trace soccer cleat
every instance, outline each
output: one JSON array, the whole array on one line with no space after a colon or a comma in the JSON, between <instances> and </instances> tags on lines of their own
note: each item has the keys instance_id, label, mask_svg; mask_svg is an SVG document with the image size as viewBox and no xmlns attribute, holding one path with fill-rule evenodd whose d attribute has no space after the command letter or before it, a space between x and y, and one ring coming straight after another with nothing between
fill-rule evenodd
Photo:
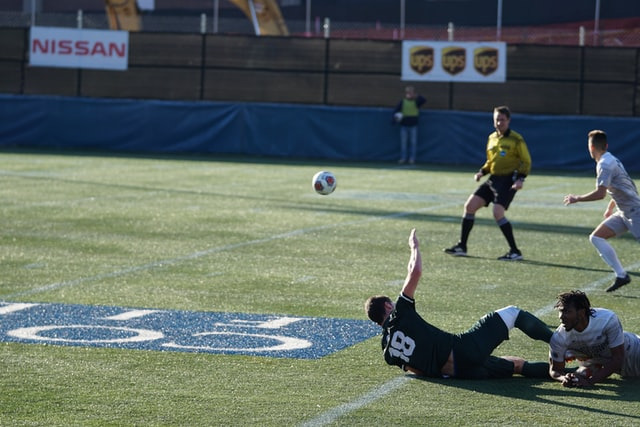
<instances>
[{"instance_id":1,"label":"soccer cleat","mask_svg":"<svg viewBox=\"0 0 640 427\"><path fill-rule=\"evenodd\" d=\"M617 277L613 284L608 288L607 287L606 292L610 292L614 291L623 286L629 283L630 283L631 280L628 274L623 277L624 278Z\"/></svg>"},{"instance_id":2,"label":"soccer cleat","mask_svg":"<svg viewBox=\"0 0 640 427\"><path fill-rule=\"evenodd\" d=\"M467 256L467 252L465 247L461 246L459 243L453 246L454 247L444 249L444 252L450 255L457 256Z\"/></svg>"},{"instance_id":3,"label":"soccer cleat","mask_svg":"<svg viewBox=\"0 0 640 427\"><path fill-rule=\"evenodd\" d=\"M520 251L517 251L511 250L504 255L498 258L498 260L507 261L513 261L520 260L524 259Z\"/></svg>"}]
</instances>

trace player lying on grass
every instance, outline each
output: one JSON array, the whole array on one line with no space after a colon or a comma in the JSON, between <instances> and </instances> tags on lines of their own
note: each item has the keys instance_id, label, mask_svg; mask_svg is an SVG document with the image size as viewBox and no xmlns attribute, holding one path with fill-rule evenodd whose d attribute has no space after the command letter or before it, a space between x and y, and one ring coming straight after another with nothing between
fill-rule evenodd
<instances>
[{"instance_id":1,"label":"player lying on grass","mask_svg":"<svg viewBox=\"0 0 640 427\"><path fill-rule=\"evenodd\" d=\"M614 312L601 308L592 308L586 294L580 291L573 291L560 294L555 307L558 311L561 324L554 333L550 341L550 376L566 387L579 387L590 386L607 378L614 372L626 377L640 377L640 336L629 332L624 332L620 321ZM578 359L579 367L575 373L566 371L566 362Z\"/></svg>"},{"instance_id":2,"label":"player lying on grass","mask_svg":"<svg viewBox=\"0 0 640 427\"><path fill-rule=\"evenodd\" d=\"M552 332L543 322L533 315L514 306L509 306L488 314L483 317L466 332L459 334L448 333L434 326L422 319L415 309L414 294L422 273L422 261L415 229L409 235L409 244L411 251L407 275L400 296L395 304L388 296L371 296L365 303L365 310L369 318L383 328L382 347L385 360L389 365L396 365L419 376L466 378L470 379L505 378L517 373L525 376L548 378L548 364L544 362L530 363L521 358L512 356L498 357L490 355L498 345L509 338L509 330L516 327L533 339L549 342Z\"/></svg>"}]
</instances>

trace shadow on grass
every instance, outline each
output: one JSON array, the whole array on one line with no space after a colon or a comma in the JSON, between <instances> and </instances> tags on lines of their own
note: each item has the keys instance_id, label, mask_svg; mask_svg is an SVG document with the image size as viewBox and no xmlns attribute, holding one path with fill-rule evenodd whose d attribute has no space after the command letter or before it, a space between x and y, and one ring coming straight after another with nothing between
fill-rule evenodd
<instances>
[{"instance_id":1,"label":"shadow on grass","mask_svg":"<svg viewBox=\"0 0 640 427\"><path fill-rule=\"evenodd\" d=\"M461 220L460 215L442 215L407 211L401 212L385 209L362 209L360 208L350 209L343 206L332 206L324 205L321 210L331 213L352 215L373 216L388 216L397 215L399 219L403 217L415 221L455 224L459 224ZM518 230L534 231L557 234L579 234L584 235L586 241L588 235L593 231L593 227L586 227L574 226L563 224L538 223L528 222L518 222L513 225ZM498 228L494 219L476 218L474 226L495 228L498 232ZM318 208L317 204L313 203L306 206L297 204L292 206L300 210L308 210L317 212Z\"/></svg>"},{"instance_id":2,"label":"shadow on grass","mask_svg":"<svg viewBox=\"0 0 640 427\"><path fill-rule=\"evenodd\" d=\"M190 154L149 153L90 150L70 150L32 147L6 146L0 148L0 153L69 156L82 156L115 158L169 160L208 162L223 162L249 164L270 164L298 166L313 165L320 163L327 163L327 159L298 159L227 154L198 153ZM369 216L391 216L420 221L433 222L460 223L460 216L429 214L417 212L400 212L383 209L366 209L324 205L322 209L328 212L343 214ZM57 177L33 175L29 178L41 180L53 180L77 184L81 183L135 190L158 191L220 197L228 197L229 193L186 189L109 183L90 181L82 181ZM587 236L591 233L593 227L581 227L562 224L523 222L514 222L515 227L519 230L558 234L581 234ZM290 199L235 195L233 196L240 199L271 201L296 209L318 212L318 203L309 202L308 204L292 203ZM361 162L330 160L333 164L345 167L378 169L383 168L398 168L393 163L377 162ZM426 164L413 167L418 170L456 173L468 171L468 167L457 165ZM497 227L493 218L477 218L475 225L481 227ZM564 171L544 171L540 175L561 176L582 176L586 173L568 173ZM460 198L460 209L465 201ZM625 235L620 238L630 237Z\"/></svg>"},{"instance_id":3,"label":"shadow on grass","mask_svg":"<svg viewBox=\"0 0 640 427\"><path fill-rule=\"evenodd\" d=\"M534 260L526 259L516 261L499 261L502 262L508 262L520 264L527 264L535 266L548 267L553 267L567 269L571 269L583 271L604 272L609 272L613 275L610 269L604 268L592 268L575 265L571 265L554 263ZM468 255L464 257L457 257L463 259L469 259L496 260L497 262L497 257L486 257L480 256ZM640 275L640 273L628 273L634 275Z\"/></svg>"},{"instance_id":4,"label":"shadow on grass","mask_svg":"<svg viewBox=\"0 0 640 427\"><path fill-rule=\"evenodd\" d=\"M0 147L0 153L10 154L94 157L159 160L170 160L204 162L219 162L292 166L318 165L375 169L393 169L461 173L466 173L472 176L477 170L477 162L453 164L435 163L421 163L413 165L398 165L395 157L392 161L372 160L332 159L321 157L293 157L286 155L279 156L213 152L213 151L188 152L142 151L88 147L49 147L42 145L12 144L5 144ZM536 176L593 177L593 169L568 171L559 169L536 169ZM632 178L640 177L636 174L631 174Z\"/></svg>"},{"instance_id":5,"label":"shadow on grass","mask_svg":"<svg viewBox=\"0 0 640 427\"><path fill-rule=\"evenodd\" d=\"M535 379L520 377L505 379L479 380L444 379L434 379L409 375L414 379L427 382L436 383L443 386L494 396L499 396L522 400L526 402L535 402L557 406L559 410L558 420L559 424L564 424L562 410L571 409L611 416L621 417L620 421L636 425L640 419L640 415L618 412L607 408L597 407L596 402L601 402L615 409L616 402L637 403L639 397L638 386L640 386L640 379L623 379L613 378L599 384L593 388L565 388L553 380ZM566 398L584 399L575 403L566 402ZM550 384L552 387L538 387L543 384ZM602 389L610 393L601 394Z\"/></svg>"},{"instance_id":6,"label":"shadow on grass","mask_svg":"<svg viewBox=\"0 0 640 427\"><path fill-rule=\"evenodd\" d=\"M460 224L461 216L441 215L428 213L412 212L399 212L390 210L376 209L350 209L342 207L324 205L321 210L328 212L341 214L371 216L393 216L399 219L403 218L414 221L455 224ZM585 227L562 224L539 223L529 222L514 222L514 228L518 231L533 231L558 235L568 234L569 235L584 235L586 243L588 235L593 231L593 227ZM493 219L476 218L474 227L490 227L499 232L497 225ZM299 210L308 210L317 212L318 208L317 204L303 205L297 204L292 206ZM629 232L616 238L619 239L634 239Z\"/></svg>"},{"instance_id":7,"label":"shadow on grass","mask_svg":"<svg viewBox=\"0 0 640 427\"><path fill-rule=\"evenodd\" d=\"M460 221L460 216L429 214L409 211L401 212L388 209L372 209L352 208L341 206L335 206L322 205L322 211L331 213L372 217L390 217L407 220L440 223L456 223ZM159 187L151 185L139 185L105 182L80 180L76 179L36 175L29 176L24 174L19 174L24 178L40 180L65 182L75 184L85 184L89 185L130 190L163 192L169 194L186 194L215 197L229 197L228 192L218 192L214 191ZM563 225L517 222L516 226L518 230L536 231L555 234L581 234L587 236L591 233L592 228ZM306 211L318 213L318 204L312 201L308 203L292 203L290 199L284 198L234 194L235 199L269 201L294 210ZM475 222L476 227L496 227L495 220L479 218Z\"/></svg>"}]
</instances>

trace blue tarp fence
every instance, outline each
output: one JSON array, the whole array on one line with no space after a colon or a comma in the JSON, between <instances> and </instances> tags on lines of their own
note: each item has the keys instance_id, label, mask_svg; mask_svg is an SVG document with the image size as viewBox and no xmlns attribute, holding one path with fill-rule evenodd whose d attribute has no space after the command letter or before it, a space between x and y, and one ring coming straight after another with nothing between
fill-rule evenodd
<instances>
[{"instance_id":1,"label":"blue tarp fence","mask_svg":"<svg viewBox=\"0 0 640 427\"><path fill-rule=\"evenodd\" d=\"M393 104L388 108L343 107L307 105L112 99L45 96L0 95L0 147L83 150L102 150L133 153L222 154L357 161L396 162L399 154L399 128L391 122ZM593 170L594 164L587 151L587 133L594 128L608 132L610 151L621 159L630 172L640 172L640 118L535 115L513 114L511 126L525 137L533 160L533 169L564 170ZM418 163L482 166L487 135L493 131L491 108L486 113L451 111L422 110L420 118Z\"/></svg>"}]
</instances>

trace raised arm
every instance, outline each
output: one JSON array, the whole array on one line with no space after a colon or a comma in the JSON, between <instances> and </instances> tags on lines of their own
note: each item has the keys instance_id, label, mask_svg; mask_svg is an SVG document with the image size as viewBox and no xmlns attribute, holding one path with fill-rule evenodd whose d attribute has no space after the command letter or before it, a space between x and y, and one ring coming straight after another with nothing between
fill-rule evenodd
<instances>
[{"instance_id":1,"label":"raised arm","mask_svg":"<svg viewBox=\"0 0 640 427\"><path fill-rule=\"evenodd\" d=\"M417 237L415 228L411 230L409 238L409 246L411 250L411 253L407 269L408 271L402 290L403 294L410 298L414 298L415 291L422 273L422 265L421 256L419 248L419 242Z\"/></svg>"}]
</instances>

